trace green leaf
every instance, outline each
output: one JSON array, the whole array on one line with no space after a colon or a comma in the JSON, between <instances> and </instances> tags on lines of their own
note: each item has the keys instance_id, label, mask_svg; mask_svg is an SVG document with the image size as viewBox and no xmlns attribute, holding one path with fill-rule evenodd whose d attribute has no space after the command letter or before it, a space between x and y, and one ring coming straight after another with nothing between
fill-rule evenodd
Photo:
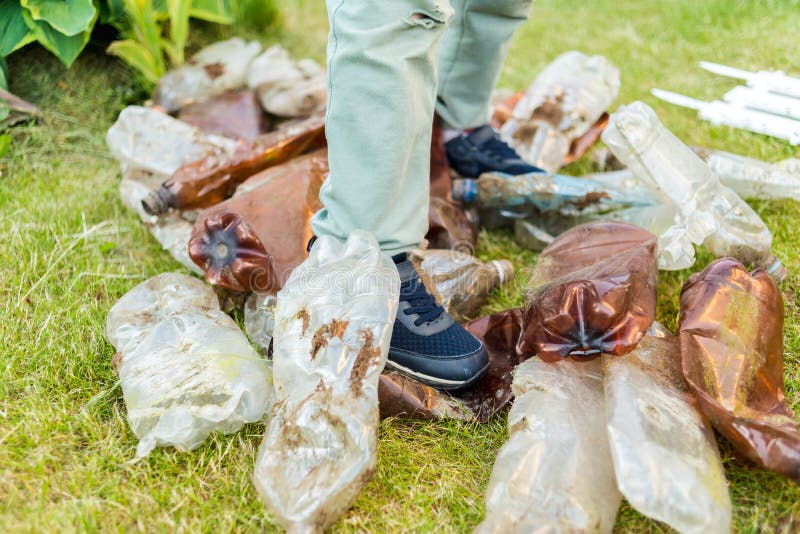
<instances>
[{"instance_id":1,"label":"green leaf","mask_svg":"<svg viewBox=\"0 0 800 534\"><path fill-rule=\"evenodd\" d=\"M108 0L100 3L100 14L99 19L100 23L115 25L124 22L126 19L126 15L123 0Z\"/></svg>"},{"instance_id":2,"label":"green leaf","mask_svg":"<svg viewBox=\"0 0 800 534\"><path fill-rule=\"evenodd\" d=\"M76 36L84 32L91 30L96 19L97 11L92 0L20 0L22 7L26 8L33 20L46 22L51 27L65 36Z\"/></svg>"},{"instance_id":3,"label":"green leaf","mask_svg":"<svg viewBox=\"0 0 800 534\"><path fill-rule=\"evenodd\" d=\"M182 64L184 60L184 50L188 34L189 20L189 2L185 0L167 0L170 22L170 31L171 53L168 48L167 51L173 64L176 65Z\"/></svg>"},{"instance_id":4,"label":"green leaf","mask_svg":"<svg viewBox=\"0 0 800 534\"><path fill-rule=\"evenodd\" d=\"M23 18L23 9L18 0L0 0L0 57L4 57L20 47L23 41L30 36L30 31Z\"/></svg>"},{"instance_id":5,"label":"green leaf","mask_svg":"<svg viewBox=\"0 0 800 534\"><path fill-rule=\"evenodd\" d=\"M158 18L153 6L152 0L124 0L126 10L128 14L134 39L148 50L159 72L163 73L165 68L161 50L162 31L157 19Z\"/></svg>"},{"instance_id":6,"label":"green leaf","mask_svg":"<svg viewBox=\"0 0 800 534\"><path fill-rule=\"evenodd\" d=\"M9 134L2 134L0 137L0 158L4 157L7 152L11 142L11 138Z\"/></svg>"},{"instance_id":7,"label":"green leaf","mask_svg":"<svg viewBox=\"0 0 800 534\"><path fill-rule=\"evenodd\" d=\"M163 67L159 67L158 63L148 48L136 41L132 40L113 41L107 49L107 52L120 58L144 76L150 83L156 83L163 73Z\"/></svg>"},{"instance_id":8,"label":"green leaf","mask_svg":"<svg viewBox=\"0 0 800 534\"><path fill-rule=\"evenodd\" d=\"M0 88L8 90L8 69L7 64L4 58L0 56Z\"/></svg>"},{"instance_id":9,"label":"green leaf","mask_svg":"<svg viewBox=\"0 0 800 534\"><path fill-rule=\"evenodd\" d=\"M189 13L191 17L222 24L231 24L234 20L232 4L232 0L191 0L191 7Z\"/></svg>"},{"instance_id":10,"label":"green leaf","mask_svg":"<svg viewBox=\"0 0 800 534\"><path fill-rule=\"evenodd\" d=\"M70 67L88 42L91 32L87 31L73 36L66 36L54 29L45 22L33 19L28 12L23 12L24 19L26 24L38 42L48 50L58 57L66 67Z\"/></svg>"}]
</instances>

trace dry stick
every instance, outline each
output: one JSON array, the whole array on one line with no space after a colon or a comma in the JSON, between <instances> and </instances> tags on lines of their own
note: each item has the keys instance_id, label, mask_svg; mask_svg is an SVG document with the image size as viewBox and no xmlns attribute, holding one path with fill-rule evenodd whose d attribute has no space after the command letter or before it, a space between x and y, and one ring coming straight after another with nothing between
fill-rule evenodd
<instances>
[{"instance_id":1,"label":"dry stick","mask_svg":"<svg viewBox=\"0 0 800 534\"><path fill-rule=\"evenodd\" d=\"M11 110L17 111L33 115L42 115L43 113L41 109L33 104L28 102L1 88L0 89L0 99L4 100Z\"/></svg>"}]
</instances>

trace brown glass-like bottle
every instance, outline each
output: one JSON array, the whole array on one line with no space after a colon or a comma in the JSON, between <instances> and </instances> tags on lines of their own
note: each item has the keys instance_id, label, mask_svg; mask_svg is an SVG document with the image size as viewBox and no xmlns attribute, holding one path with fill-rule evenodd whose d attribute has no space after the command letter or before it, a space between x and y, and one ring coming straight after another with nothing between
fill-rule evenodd
<instances>
[{"instance_id":1,"label":"brown glass-like bottle","mask_svg":"<svg viewBox=\"0 0 800 534\"><path fill-rule=\"evenodd\" d=\"M254 92L250 90L230 91L212 97L205 101L184 106L177 115L179 119L209 133L220 135L234 139L253 140L268 131L269 124Z\"/></svg>"},{"instance_id":2,"label":"brown glass-like bottle","mask_svg":"<svg viewBox=\"0 0 800 534\"><path fill-rule=\"evenodd\" d=\"M518 353L530 356L536 354L547 362L569 357L582 360L594 359L602 353L621 355L633 349L654 320L657 284L657 238L653 234L630 224L618 222L593 222L573 228L555 239L542 253L532 275L529 302L523 317L524 330L517 346Z\"/></svg>"},{"instance_id":3,"label":"brown glass-like bottle","mask_svg":"<svg viewBox=\"0 0 800 534\"><path fill-rule=\"evenodd\" d=\"M184 209L196 209L208 207L220 202L229 196L237 186L253 175L270 167L281 164L305 152L325 145L324 126L324 117L320 115L285 126L273 132L261 136L252 142L243 142L232 156L210 156L180 167L161 187L146 197L141 203L148 213L156 215L166 212L169 208Z\"/></svg>"},{"instance_id":4,"label":"brown glass-like bottle","mask_svg":"<svg viewBox=\"0 0 800 534\"><path fill-rule=\"evenodd\" d=\"M700 409L711 421L715 428L733 444L738 453L763 468L800 482L800 433L784 397L783 372L783 333L784 311L782 295L772 277L761 268L749 273L741 263L731 258L722 258L709 265L705 270L690 277L682 289L680 319L680 341L683 373L699 402Z\"/></svg>"},{"instance_id":5,"label":"brown glass-like bottle","mask_svg":"<svg viewBox=\"0 0 800 534\"><path fill-rule=\"evenodd\" d=\"M322 150L270 169L249 179L232 198L202 212L196 222L189 244L189 254L193 261L203 269L207 281L212 284L240 291L271 292L281 288L294 267L300 264L306 257L306 246L312 234L310 219L317 207L315 196L328 171L326 154Z\"/></svg>"}]
</instances>

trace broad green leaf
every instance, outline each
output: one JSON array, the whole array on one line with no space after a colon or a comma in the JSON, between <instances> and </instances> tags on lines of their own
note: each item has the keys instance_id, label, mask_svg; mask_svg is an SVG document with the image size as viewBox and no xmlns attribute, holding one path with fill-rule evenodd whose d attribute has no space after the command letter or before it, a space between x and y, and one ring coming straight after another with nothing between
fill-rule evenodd
<instances>
[{"instance_id":1,"label":"broad green leaf","mask_svg":"<svg viewBox=\"0 0 800 534\"><path fill-rule=\"evenodd\" d=\"M20 0L22 7L26 8L33 19L39 21L44 21L57 31L66 36L75 36L92 29L96 19L97 11L92 0Z\"/></svg>"},{"instance_id":2,"label":"broad green leaf","mask_svg":"<svg viewBox=\"0 0 800 534\"><path fill-rule=\"evenodd\" d=\"M167 50L174 65L182 64L184 60L184 50L188 34L189 18L189 2L185 0L167 0L170 22L170 31L171 53Z\"/></svg>"},{"instance_id":3,"label":"broad green leaf","mask_svg":"<svg viewBox=\"0 0 800 534\"><path fill-rule=\"evenodd\" d=\"M0 57L3 57L16 50L25 39L29 37L30 31L23 18L23 9L18 0L0 0Z\"/></svg>"},{"instance_id":4,"label":"broad green leaf","mask_svg":"<svg viewBox=\"0 0 800 534\"><path fill-rule=\"evenodd\" d=\"M54 29L45 22L38 20L34 20L27 11L22 13L26 24L31 31L38 42L48 50L58 57L66 67L70 67L88 42L91 32L87 31L73 36L66 36Z\"/></svg>"},{"instance_id":5,"label":"broad green leaf","mask_svg":"<svg viewBox=\"0 0 800 534\"><path fill-rule=\"evenodd\" d=\"M234 20L232 4L232 0L191 0L191 7L189 12L190 16L196 18L222 24L231 24Z\"/></svg>"},{"instance_id":6,"label":"broad green leaf","mask_svg":"<svg viewBox=\"0 0 800 534\"><path fill-rule=\"evenodd\" d=\"M8 69L7 64L4 58L0 56L0 88L8 90Z\"/></svg>"},{"instance_id":7,"label":"broad green leaf","mask_svg":"<svg viewBox=\"0 0 800 534\"><path fill-rule=\"evenodd\" d=\"M159 65L148 48L140 43L133 40L124 40L112 42L107 49L107 52L120 58L143 75L146 79L152 83L156 83L163 74L163 65Z\"/></svg>"}]
</instances>

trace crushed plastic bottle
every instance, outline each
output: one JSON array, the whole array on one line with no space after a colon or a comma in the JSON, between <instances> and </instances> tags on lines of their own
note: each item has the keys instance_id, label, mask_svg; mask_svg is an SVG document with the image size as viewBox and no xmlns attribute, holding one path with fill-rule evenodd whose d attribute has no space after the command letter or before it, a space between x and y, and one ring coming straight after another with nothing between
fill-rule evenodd
<instances>
[{"instance_id":1,"label":"crushed plastic bottle","mask_svg":"<svg viewBox=\"0 0 800 534\"><path fill-rule=\"evenodd\" d=\"M380 414L382 418L393 417L409 417L433 419L447 419L470 420L474 419L474 414L466 404L451 396L403 375L388 371L384 371L380 377L378 388Z\"/></svg>"},{"instance_id":2,"label":"crushed plastic bottle","mask_svg":"<svg viewBox=\"0 0 800 534\"><path fill-rule=\"evenodd\" d=\"M328 88L325 70L313 60L307 59L296 61L291 58L286 50L279 45L275 45L264 52L253 61L247 77L247 86L256 91L263 108L274 115L281 117L306 117L325 110Z\"/></svg>"},{"instance_id":3,"label":"crushed plastic bottle","mask_svg":"<svg viewBox=\"0 0 800 534\"><path fill-rule=\"evenodd\" d=\"M431 196L429 200L428 223L428 231L425 237L430 247L438 249L451 249L466 252L474 251L477 240L477 227L468 217L463 208L438 197Z\"/></svg>"},{"instance_id":4,"label":"crushed plastic bottle","mask_svg":"<svg viewBox=\"0 0 800 534\"><path fill-rule=\"evenodd\" d=\"M513 397L511 387L514 368L528 357L517 352L516 348L522 329L523 308L515 308L475 319L465 324L465 328L473 335L482 341L489 354L489 368L474 386L457 393L459 399L463 401L475 415L477 420L484 422L505 408Z\"/></svg>"},{"instance_id":5,"label":"crushed plastic bottle","mask_svg":"<svg viewBox=\"0 0 800 534\"><path fill-rule=\"evenodd\" d=\"M560 55L540 73L514 108L512 117L505 122L500 131L502 138L519 153L522 158L531 164L554 173L564 164L573 142L585 134L600 118L616 98L620 87L619 70L602 56L587 56L575 50Z\"/></svg>"},{"instance_id":6,"label":"crushed plastic bottle","mask_svg":"<svg viewBox=\"0 0 800 534\"><path fill-rule=\"evenodd\" d=\"M657 269L657 240L653 234L627 223L601 221L578 226L562 234L542 252L531 276L528 305L523 320L525 328L517 346L518 353L530 355L536 354L545 361L551 362L568 357L582 360L596 358L602 353L621 355L632 351L654 320L656 301Z\"/></svg>"},{"instance_id":7,"label":"crushed plastic bottle","mask_svg":"<svg viewBox=\"0 0 800 534\"><path fill-rule=\"evenodd\" d=\"M271 345L274 329L274 313L277 302L277 295L273 293L258 294L260 293L251 293L245 302L244 309L244 320L243 320L245 331L252 342L265 354L269 355L271 352Z\"/></svg>"},{"instance_id":8,"label":"crushed plastic bottle","mask_svg":"<svg viewBox=\"0 0 800 534\"><path fill-rule=\"evenodd\" d=\"M375 237L356 229L344 244L328 236L321 236L311 250L308 260L295 270L278 295L273 364L277 402L256 459L254 483L261 497L279 523L289 532L321 532L349 508L371 476L376 463L378 418L378 381L385 364L399 297L399 276L391 259L382 254Z\"/></svg>"},{"instance_id":9,"label":"crushed plastic bottle","mask_svg":"<svg viewBox=\"0 0 800 534\"><path fill-rule=\"evenodd\" d=\"M324 146L324 117L316 116L308 119L283 126L275 131L260 137L252 143L240 142L234 154L213 155L195 160L178 168L162 186L142 202L147 213L160 214L171 208L182 209L196 209L208 207L222 201L234 191L238 185L257 173L270 167L282 164L307 151Z\"/></svg>"},{"instance_id":10,"label":"crushed plastic bottle","mask_svg":"<svg viewBox=\"0 0 800 534\"><path fill-rule=\"evenodd\" d=\"M327 174L327 159L323 153L310 154L250 178L255 184L246 186L243 192L202 212L195 223L188 247L190 257L204 271L206 280L213 285L240 291L270 292L279 289L288 278L292 270L305 259L307 245L312 235L310 221L319 199L309 197L311 192L318 194L319 186Z\"/></svg>"},{"instance_id":11,"label":"crushed plastic bottle","mask_svg":"<svg viewBox=\"0 0 800 534\"><path fill-rule=\"evenodd\" d=\"M137 214L163 248L178 262L197 274L203 275L203 271L190 259L188 252L188 246L194 220L195 212L180 212L172 211L156 216L147 214L142 207L141 202L147 195L160 186L164 179L163 175L159 175L138 169L130 170L124 172L119 188L122 201L126 206Z\"/></svg>"},{"instance_id":12,"label":"crushed plastic bottle","mask_svg":"<svg viewBox=\"0 0 800 534\"><path fill-rule=\"evenodd\" d=\"M683 378L677 339L661 325L654 323L651 329L632 352L621 358L603 355L602 360L608 435L619 489L633 507L644 515L664 523L682 533L730 533L732 517L731 503L723 467L712 430L705 419L698 411L697 402Z\"/></svg>"},{"instance_id":13,"label":"crushed plastic bottle","mask_svg":"<svg viewBox=\"0 0 800 534\"><path fill-rule=\"evenodd\" d=\"M123 169L141 169L157 174L170 175L183 165L202 158L211 157L220 158L232 154L238 145L235 141L221 136L206 134L192 126L156 110L139 106L129 106L124 109L107 133L106 141L111 153L122 165Z\"/></svg>"},{"instance_id":14,"label":"crushed plastic bottle","mask_svg":"<svg viewBox=\"0 0 800 534\"><path fill-rule=\"evenodd\" d=\"M621 501L621 495L617 488L605 424L603 389L599 359L591 362L561 361L549 364L534 357L520 364L515 373L513 385L515 401L508 415L509 438L498 453L486 493L486 518L476 529L475 533L528 533L532 532L585 533L611 533Z\"/></svg>"},{"instance_id":15,"label":"crushed plastic bottle","mask_svg":"<svg viewBox=\"0 0 800 534\"><path fill-rule=\"evenodd\" d=\"M436 296L438 301L456 321L464 321L473 316L486 302L492 290L514 279L514 266L508 260L495 260L485 263L472 255L454 250L418 249L409 253L409 258L431 292Z\"/></svg>"},{"instance_id":16,"label":"crushed plastic bottle","mask_svg":"<svg viewBox=\"0 0 800 534\"><path fill-rule=\"evenodd\" d=\"M230 91L210 98L201 103L187 105L181 109L177 118L206 132L234 139L253 140L268 131L269 125L254 92L250 91Z\"/></svg>"},{"instance_id":17,"label":"crushed plastic bottle","mask_svg":"<svg viewBox=\"0 0 800 534\"><path fill-rule=\"evenodd\" d=\"M479 207L486 208L512 209L524 212L527 207L542 213L558 211L565 214L598 213L628 207L656 205L658 199L643 187L629 189L626 181L619 179L619 175L593 175L585 177L577 177L546 173L532 173L513 176L501 173L485 173L477 180L462 179L454 180L452 195L455 200L470 203L475 202Z\"/></svg>"},{"instance_id":18,"label":"crushed plastic bottle","mask_svg":"<svg viewBox=\"0 0 800 534\"><path fill-rule=\"evenodd\" d=\"M203 101L214 95L245 86L247 73L251 68L251 63L261 50L261 46L256 40L248 43L240 38L233 38L228 40L217 42L204 48L194 55L183 65L165 74L157 83L153 93L153 100L156 105L171 113L191 103Z\"/></svg>"},{"instance_id":19,"label":"crushed plastic bottle","mask_svg":"<svg viewBox=\"0 0 800 534\"><path fill-rule=\"evenodd\" d=\"M738 453L763 468L800 482L800 433L792 412L785 400L783 381L783 298L774 280L764 271L759 269L749 274L742 264L731 258L723 258L712 263L703 271L691 276L684 286L681 293L680 338L683 374L698 400L701 411L709 418L716 429L731 442Z\"/></svg>"},{"instance_id":20,"label":"crushed plastic bottle","mask_svg":"<svg viewBox=\"0 0 800 534\"><path fill-rule=\"evenodd\" d=\"M115 358L131 429L140 440L135 453L138 458L146 456L157 446L171 445L181 450L190 450L199 446L213 431L236 432L243 424L262 420L274 399L271 372L265 361L258 356L233 320L222 312L213 289L195 278L175 273L164 273L143 282L124 295L109 311L105 331L107 338L117 351Z\"/></svg>"},{"instance_id":21,"label":"crushed plastic bottle","mask_svg":"<svg viewBox=\"0 0 800 534\"><path fill-rule=\"evenodd\" d=\"M742 197L762 199L787 199L800 200L800 158L791 158L775 163L770 163L722 151L698 148L694 148L695 152L703 159L724 185L730 188Z\"/></svg>"},{"instance_id":22,"label":"crushed plastic bottle","mask_svg":"<svg viewBox=\"0 0 800 534\"><path fill-rule=\"evenodd\" d=\"M785 277L785 270L771 252L772 236L764 223L751 207L730 189L724 186L704 162L661 124L652 109L642 102L635 102L628 106L622 106L612 115L609 126L603 134L603 140L619 159L628 166L638 179L671 201L678 216L676 222L666 233L676 236L685 235L692 243L701 244L716 256L732 256L748 264L766 268L779 278ZM682 257L694 258L694 249L687 247ZM661 240L666 240L662 233Z\"/></svg>"}]
</instances>

